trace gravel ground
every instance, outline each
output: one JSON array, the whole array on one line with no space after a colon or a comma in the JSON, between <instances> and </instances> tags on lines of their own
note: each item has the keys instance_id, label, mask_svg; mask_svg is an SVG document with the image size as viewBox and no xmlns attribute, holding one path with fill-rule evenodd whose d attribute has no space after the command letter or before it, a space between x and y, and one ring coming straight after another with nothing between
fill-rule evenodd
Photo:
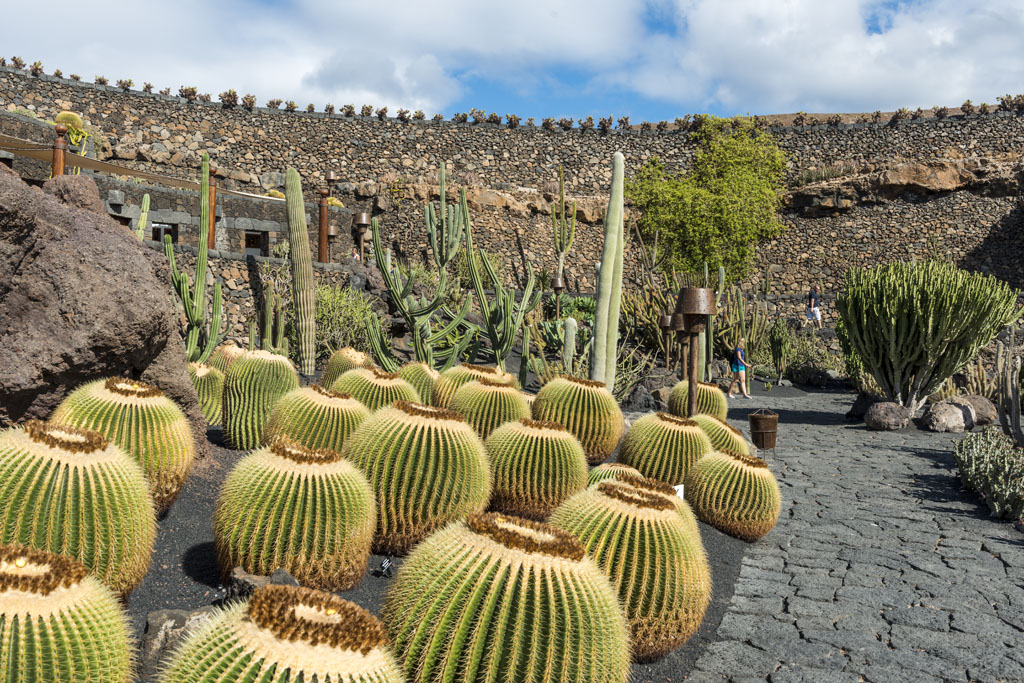
<instances>
[{"instance_id":1,"label":"gravel ground","mask_svg":"<svg viewBox=\"0 0 1024 683\"><path fill-rule=\"evenodd\" d=\"M701 523L701 533L712 564L714 596L700 631L684 647L654 663L634 666L633 681L867 681L1024 681L1024 648L1012 649L1024 641L1024 537L1009 524L989 518L982 502L961 488L949 454L952 436L922 432L913 427L897 433L873 433L842 418L854 398L850 392L813 392L779 387L768 393L755 385L755 400L732 400L729 421L746 432L746 415L763 406L780 412L779 450L765 454L783 489L783 512L778 527L756 544L743 543ZM243 454L223 448L219 429L209 431L214 456L199 463L178 500L161 522L156 551L149 573L127 603L136 632L141 634L148 612L160 609L193 609L218 602L224 594L213 548L211 522L216 494L226 474ZM354 589L341 594L377 613L392 579L372 575L382 558L373 556L367 577Z\"/></svg>"}]
</instances>

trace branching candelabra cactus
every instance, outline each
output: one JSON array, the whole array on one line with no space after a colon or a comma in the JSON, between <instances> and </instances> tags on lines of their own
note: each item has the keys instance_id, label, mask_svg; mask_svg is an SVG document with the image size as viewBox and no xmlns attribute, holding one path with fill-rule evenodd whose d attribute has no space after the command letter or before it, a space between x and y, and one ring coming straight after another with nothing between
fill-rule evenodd
<instances>
[{"instance_id":1,"label":"branching candelabra cactus","mask_svg":"<svg viewBox=\"0 0 1024 683\"><path fill-rule=\"evenodd\" d=\"M303 200L301 180L295 168L288 168L286 174L286 194L293 297L295 308L294 317L298 339L299 370L304 375L311 375L315 370L316 355L315 286L306 222L305 205Z\"/></svg>"},{"instance_id":2,"label":"branching candelabra cactus","mask_svg":"<svg viewBox=\"0 0 1024 683\"><path fill-rule=\"evenodd\" d=\"M563 167L559 166L559 210L552 212L552 225L555 249L557 254L557 265L556 276L560 281L563 276L565 259L574 241L576 225L576 203L573 201L571 218L567 218L564 190L564 176Z\"/></svg>"},{"instance_id":3,"label":"branching candelabra cactus","mask_svg":"<svg viewBox=\"0 0 1024 683\"><path fill-rule=\"evenodd\" d=\"M205 152L202 157L199 243L194 278L194 288L188 274L178 271L170 235L164 235L164 250L170 265L172 285L183 306L186 318L185 344L188 361L203 363L208 359L222 338L222 298L220 282L215 283L212 298L212 312L208 328L207 323L205 290L206 286L208 247L208 232L205 228L209 223L209 156Z\"/></svg>"},{"instance_id":4,"label":"branching candelabra cactus","mask_svg":"<svg viewBox=\"0 0 1024 683\"><path fill-rule=\"evenodd\" d=\"M437 210L432 202L427 203L425 211L425 222L428 238L432 253L432 257L439 270L445 271L448 265L456 256L462 244L464 230L468 217L464 214L461 203L449 205L446 200L446 181L444 164L440 169L440 202Z\"/></svg>"},{"instance_id":5,"label":"branching candelabra cactus","mask_svg":"<svg viewBox=\"0 0 1024 683\"><path fill-rule=\"evenodd\" d=\"M1016 330L1012 327L1008 330L1008 338L1005 344L1001 341L997 345L997 357L996 368L999 400L997 407L1001 426L1005 434L1014 439L1019 447L1024 447L1024 432L1021 425L1021 357L1014 355Z\"/></svg>"},{"instance_id":6,"label":"branching candelabra cactus","mask_svg":"<svg viewBox=\"0 0 1024 683\"><path fill-rule=\"evenodd\" d=\"M143 195L140 211L140 215L137 222L136 233L137 238L141 241L145 238L145 233L148 222L148 214L150 206L150 195L147 193Z\"/></svg>"},{"instance_id":7,"label":"branching candelabra cactus","mask_svg":"<svg viewBox=\"0 0 1024 683\"><path fill-rule=\"evenodd\" d=\"M624 235L624 158L621 152L616 152L613 157L612 170L612 183L608 207L605 218L605 237L601 263L599 271L594 331L593 351L590 360L590 379L607 385L610 392L614 389L615 381L622 278Z\"/></svg>"}]
</instances>

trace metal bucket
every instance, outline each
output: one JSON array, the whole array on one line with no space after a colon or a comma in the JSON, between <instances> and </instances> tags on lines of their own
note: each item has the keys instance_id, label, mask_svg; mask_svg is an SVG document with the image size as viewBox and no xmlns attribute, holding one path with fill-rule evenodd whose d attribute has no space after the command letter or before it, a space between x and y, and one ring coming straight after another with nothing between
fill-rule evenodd
<instances>
[{"instance_id":1,"label":"metal bucket","mask_svg":"<svg viewBox=\"0 0 1024 683\"><path fill-rule=\"evenodd\" d=\"M760 409L749 414L748 416L752 440L755 446L760 449L775 449L778 429L778 414L766 409Z\"/></svg>"}]
</instances>

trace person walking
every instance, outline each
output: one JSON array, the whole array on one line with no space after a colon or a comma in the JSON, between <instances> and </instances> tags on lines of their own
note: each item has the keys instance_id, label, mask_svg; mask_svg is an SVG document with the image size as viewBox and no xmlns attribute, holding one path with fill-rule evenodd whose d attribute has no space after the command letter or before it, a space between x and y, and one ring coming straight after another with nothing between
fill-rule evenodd
<instances>
[{"instance_id":1,"label":"person walking","mask_svg":"<svg viewBox=\"0 0 1024 683\"><path fill-rule=\"evenodd\" d=\"M730 363L733 379L728 390L728 396L734 399L733 388L738 381L743 398L752 399L747 390L746 373L748 366L745 355L745 339L740 337L733 351Z\"/></svg>"},{"instance_id":2,"label":"person walking","mask_svg":"<svg viewBox=\"0 0 1024 683\"><path fill-rule=\"evenodd\" d=\"M822 320L820 306L820 293L817 285L813 285L809 292L807 302L807 319L812 325L820 329L822 328Z\"/></svg>"}]
</instances>

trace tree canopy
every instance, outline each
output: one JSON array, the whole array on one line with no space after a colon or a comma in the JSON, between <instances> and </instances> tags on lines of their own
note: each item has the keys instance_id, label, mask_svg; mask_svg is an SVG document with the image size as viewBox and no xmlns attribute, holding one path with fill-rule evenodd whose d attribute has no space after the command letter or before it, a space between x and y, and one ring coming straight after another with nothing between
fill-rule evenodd
<instances>
[{"instance_id":1,"label":"tree canopy","mask_svg":"<svg viewBox=\"0 0 1024 683\"><path fill-rule=\"evenodd\" d=\"M642 213L639 223L641 231L650 238L656 235L667 256L666 266L690 272L701 272L705 261L712 270L722 264L731 282L748 274L753 263L758 241L780 235L784 228L778 214L784 194L785 156L772 136L748 119L707 117L691 136L696 146L694 161L688 171L671 174L657 157L642 167L626 188L627 196Z\"/></svg>"}]
</instances>

